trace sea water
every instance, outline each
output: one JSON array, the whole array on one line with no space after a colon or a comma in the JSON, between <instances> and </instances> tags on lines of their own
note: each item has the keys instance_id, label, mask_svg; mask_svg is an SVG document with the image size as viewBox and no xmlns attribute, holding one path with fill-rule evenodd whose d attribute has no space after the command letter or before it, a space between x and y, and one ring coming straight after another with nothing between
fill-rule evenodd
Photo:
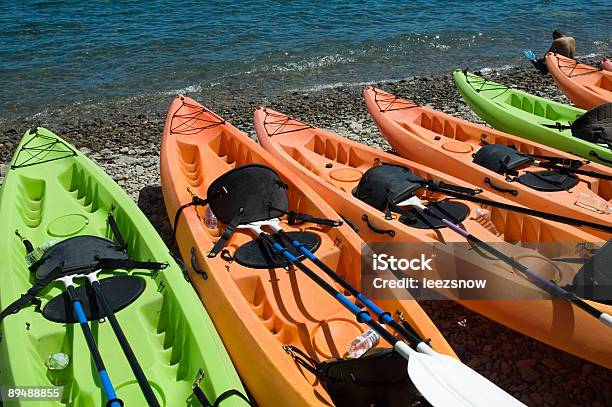
<instances>
[{"instance_id":1,"label":"sea water","mask_svg":"<svg viewBox=\"0 0 612 407\"><path fill-rule=\"evenodd\" d=\"M72 105L146 96L159 99L178 92L190 94L215 89L232 94L251 95L258 100L268 92L283 90L308 90L450 71L457 67L476 69L527 64L519 52L531 48L541 55L550 43L552 30L558 28L576 37L579 56L610 53L612 2L589 0L578 2L565 0L545 1L363 1L359 2L299 0L293 1L116 1L3 1L0 23L0 117L33 115L46 109L68 108Z\"/></svg>"}]
</instances>

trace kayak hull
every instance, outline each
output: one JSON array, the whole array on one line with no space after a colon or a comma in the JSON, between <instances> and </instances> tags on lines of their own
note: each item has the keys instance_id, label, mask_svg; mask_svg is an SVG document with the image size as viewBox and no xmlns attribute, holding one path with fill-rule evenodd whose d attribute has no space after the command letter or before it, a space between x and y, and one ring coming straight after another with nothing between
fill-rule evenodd
<instances>
[{"instance_id":1,"label":"kayak hull","mask_svg":"<svg viewBox=\"0 0 612 407\"><path fill-rule=\"evenodd\" d=\"M606 201L612 200L612 181L577 175L580 181L570 192L565 190L550 192L536 190L474 163L473 154L486 143L514 146L518 151L532 154L566 158L575 160L580 158L525 139L480 125L422 106L369 86L364 92L364 99L368 110L382 135L401 156L450 175L454 175L476 186L533 209L579 219L604 225L612 223L612 213L601 213L576 205L577 195L581 193ZM612 169L599 164L591 163L580 168L612 176ZM604 239L612 238L612 234L584 227L584 231ZM531 166L521 170L520 175L524 174L528 171L543 171L539 167Z\"/></svg>"},{"instance_id":2,"label":"kayak hull","mask_svg":"<svg viewBox=\"0 0 612 407\"><path fill-rule=\"evenodd\" d=\"M353 198L351 194L357 175L349 181L345 175L339 183L336 174L348 174L351 170L363 172L373 165L381 162L405 166L420 177L433 178L456 185L470 186L457 179L413 162L363 145L330 132L313 127L267 108L260 108L256 111L254 122L259 141L265 148L295 172L318 193L339 213L354 220L360 235L368 244L395 241L400 243L415 242L433 243L440 239L446 242L462 241L448 229L437 229L438 235L407 227L395 220L385 220L384 214ZM538 340L608 368L612 367L612 340L605 326L573 305L558 301L551 301L546 293L541 296L546 300L524 300L518 295L515 300L458 300L457 302L482 315ZM552 222L542 221L526 216L512 218L519 215L492 211L492 220L502 235L498 238L483 230L470 218L461 223L468 231L488 243L517 242L526 247L535 242L575 242L588 241L602 243L600 239L576 229ZM470 276L476 277L484 275L509 293L521 292L531 286L528 282L508 276L508 270L498 264L485 267L480 263L480 268L475 264ZM395 230L395 237L373 233L361 217L365 212L378 229ZM603 311L612 312L612 306L590 302ZM516 256L526 259L532 255L518 251ZM526 226L520 230L512 230L515 225ZM486 191L482 197L492 197ZM498 201L507 202L504 198L499 197ZM539 230L535 235L531 234L533 230Z\"/></svg>"},{"instance_id":3,"label":"kayak hull","mask_svg":"<svg viewBox=\"0 0 612 407\"><path fill-rule=\"evenodd\" d=\"M73 147L49 131L39 127L35 133L28 131L18 147L0 192L0 211L1 225L0 254L5 260L0 278L0 308L5 307L31 286L23 244L15 234L16 229L37 247L50 239L65 239L79 234L113 238L105 217L112 208L119 229L128 244L128 253L134 259L168 263L168 267L161 271L141 270L104 272L100 274L100 280L116 275L139 276L145 283L144 290L134 302L115 314L161 405L197 405L191 387L201 368L207 376L200 386L208 398L213 400L221 393L232 388L244 390L212 322L161 239L136 205L102 170ZM63 391L62 401L24 401L23 406L103 406L106 402L100 388L99 380L81 330L76 324L50 322L30 305L17 314L8 316L0 327L0 382L4 386L44 386L59 385ZM146 403L108 322L92 321L90 325L118 397L127 405L142 405ZM60 352L67 354L71 361L64 373L48 372L45 363L47 356ZM63 284L55 282L40 295L43 309L53 297L63 292ZM229 399L227 405L240 406L246 405ZM5 406L19 406L21 402L5 402Z\"/></svg>"},{"instance_id":4,"label":"kayak hull","mask_svg":"<svg viewBox=\"0 0 612 407\"><path fill-rule=\"evenodd\" d=\"M185 209L176 224L178 245L188 267L197 292L213 320L242 378L258 403L263 406L274 405L308 406L331 405L331 400L314 376L298 366L284 350L283 345L296 346L318 360L344 356L346 345L365 329L348 311L294 267L288 271L282 268L258 269L250 268L223 256L207 257L219 233L201 223L205 208ZM338 215L288 169L276 160L246 135L189 97L177 96L170 106L162 139L161 156L162 189L169 218L173 220L178 207L192 200L189 190L204 198L211 182L229 170L246 164L259 163L273 168L288 186L290 209L327 219L337 219ZM320 259L355 286L360 287L361 275L359 258L362 242L346 224L336 228L318 226L307 223L300 227L289 225L284 218L280 225L287 231L304 230L321 237L321 245L315 253ZM432 339L432 347L442 353L455 356L451 348L417 302L391 298L377 303L386 310L400 310L421 335ZM253 240L252 232L238 228L227 245L228 253L233 256L241 245ZM327 281L333 284L332 280L307 261L308 265ZM196 267L207 273L206 279L197 272Z\"/></svg>"},{"instance_id":5,"label":"kayak hull","mask_svg":"<svg viewBox=\"0 0 612 407\"><path fill-rule=\"evenodd\" d=\"M612 72L602 70L592 66L579 63L572 59L557 54L549 53L546 56L546 63L548 70L561 90L577 107L588 110L593 108L601 104L612 102Z\"/></svg>"},{"instance_id":6,"label":"kayak hull","mask_svg":"<svg viewBox=\"0 0 612 407\"><path fill-rule=\"evenodd\" d=\"M456 87L472 110L495 129L521 137L607 166L612 166L612 151L605 147L573 137L569 129L546 128L544 124L553 126L557 123L564 125L568 125L585 112L584 110L552 101L526 93L460 70L454 70L453 77Z\"/></svg>"}]
</instances>

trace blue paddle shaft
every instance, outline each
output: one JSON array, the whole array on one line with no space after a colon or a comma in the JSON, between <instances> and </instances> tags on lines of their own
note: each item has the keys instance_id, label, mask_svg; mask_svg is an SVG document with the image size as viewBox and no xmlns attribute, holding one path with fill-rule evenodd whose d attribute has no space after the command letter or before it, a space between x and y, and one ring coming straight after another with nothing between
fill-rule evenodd
<instances>
[{"instance_id":1,"label":"blue paddle shaft","mask_svg":"<svg viewBox=\"0 0 612 407\"><path fill-rule=\"evenodd\" d=\"M364 323L372 328L382 337L392 345L399 341L389 332L374 320L370 315L352 302L345 296L333 287L300 261L284 247L274 240L267 234L261 232L260 236L265 239L288 260L307 275L322 288L337 299L343 306L356 316L358 322Z\"/></svg>"},{"instance_id":2,"label":"blue paddle shaft","mask_svg":"<svg viewBox=\"0 0 612 407\"><path fill-rule=\"evenodd\" d=\"M372 310L377 316L382 316L383 322L387 323L391 321L392 319L388 313L386 313L372 301L366 297L360 292L355 291L355 295L358 300L368 308ZM292 244L304 254L310 260L315 262L319 260L314 254L303 245L297 241L293 239Z\"/></svg>"},{"instance_id":3,"label":"blue paddle shaft","mask_svg":"<svg viewBox=\"0 0 612 407\"><path fill-rule=\"evenodd\" d=\"M109 376L105 368L100 354L88 324L88 321L80 300L76 296L76 292L73 286L67 287L70 296L71 296L75 312L84 334L100 379L105 396L107 400L116 400L117 396ZM112 407L121 407L121 405L118 401L114 401L109 405Z\"/></svg>"},{"instance_id":4,"label":"blue paddle shaft","mask_svg":"<svg viewBox=\"0 0 612 407\"><path fill-rule=\"evenodd\" d=\"M299 250L309 259L317 265L337 282L354 296L365 306L374 312L379 319L380 322L390 326L398 332L402 334L405 338L411 341L414 347L415 345L423 341L418 336L401 325L394 320L390 313L384 311L372 301L344 280L319 259L309 250L302 244L296 240L292 240L292 244ZM284 233L282 230L280 233Z\"/></svg>"}]
</instances>

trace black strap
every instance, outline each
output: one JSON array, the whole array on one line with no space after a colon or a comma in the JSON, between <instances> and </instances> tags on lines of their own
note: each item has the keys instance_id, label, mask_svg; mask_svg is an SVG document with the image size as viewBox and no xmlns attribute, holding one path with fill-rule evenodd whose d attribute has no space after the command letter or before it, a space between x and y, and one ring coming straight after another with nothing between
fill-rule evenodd
<instances>
[{"instance_id":1,"label":"black strap","mask_svg":"<svg viewBox=\"0 0 612 407\"><path fill-rule=\"evenodd\" d=\"M27 306L34 301L36 296L53 280L56 273L63 268L59 266L49 273L47 278L41 281L38 281L16 300L0 312L0 323L9 315L18 313L19 311Z\"/></svg>"},{"instance_id":2,"label":"black strap","mask_svg":"<svg viewBox=\"0 0 612 407\"><path fill-rule=\"evenodd\" d=\"M474 196L483 192L483 190L479 188L474 188L464 187L457 185L449 184L442 181L436 180L424 180L423 184L424 183L427 188L432 191L436 191L440 192L449 191L457 192Z\"/></svg>"},{"instance_id":3,"label":"black strap","mask_svg":"<svg viewBox=\"0 0 612 407\"><path fill-rule=\"evenodd\" d=\"M590 150L592 151L589 151L589 155L594 157L607 164L612 164L612 160L604 158L595 151L594 150Z\"/></svg>"},{"instance_id":4,"label":"black strap","mask_svg":"<svg viewBox=\"0 0 612 407\"><path fill-rule=\"evenodd\" d=\"M574 168L578 168L589 163L589 161L554 156L543 155L523 153L526 155L538 159L543 159L548 161L550 163L541 163L540 166L550 166L555 164L560 165L564 167Z\"/></svg>"},{"instance_id":5,"label":"black strap","mask_svg":"<svg viewBox=\"0 0 612 407\"><path fill-rule=\"evenodd\" d=\"M128 246L123 237L114 218L112 214L112 212L109 212L107 218L108 223L112 233L115 238L116 242L120 245L121 250L127 250ZM112 206L111 211L112 211L113 207Z\"/></svg>"},{"instance_id":6,"label":"black strap","mask_svg":"<svg viewBox=\"0 0 612 407\"><path fill-rule=\"evenodd\" d=\"M283 348L287 354L291 356L294 361L314 375L320 378L320 373L319 368L320 364L315 360L306 354L298 348L291 345L283 345Z\"/></svg>"},{"instance_id":7,"label":"black strap","mask_svg":"<svg viewBox=\"0 0 612 407\"><path fill-rule=\"evenodd\" d=\"M199 386L193 387L193 393L203 407L218 407L222 401L227 399L232 396L236 396L241 398L243 400L249 405L251 404L248 398L243 394L239 391L235 389L231 389L224 392L217 397L213 404L211 404Z\"/></svg>"},{"instance_id":8,"label":"black strap","mask_svg":"<svg viewBox=\"0 0 612 407\"><path fill-rule=\"evenodd\" d=\"M303 223L308 222L333 227L337 227L342 225L342 221L319 218L314 217L310 215L293 211L289 211L288 216L288 221L290 225L294 225Z\"/></svg>"},{"instance_id":9,"label":"black strap","mask_svg":"<svg viewBox=\"0 0 612 407\"><path fill-rule=\"evenodd\" d=\"M314 217L308 214L298 212L294 211L288 211L278 208L270 206L270 208L285 214L288 215L288 221L289 225L297 225L306 222L329 226L333 227L337 227L342 225L342 221L336 220L332 220Z\"/></svg>"},{"instance_id":10,"label":"black strap","mask_svg":"<svg viewBox=\"0 0 612 407\"><path fill-rule=\"evenodd\" d=\"M236 396L239 397L247 403L247 405L251 405L249 399L243 394L239 391L235 389L231 389L227 390L218 396L212 404L210 402L199 385L201 381L204 377L204 372L201 368L196 379L192 386L192 390L194 395L203 407L218 407L222 401L227 399L232 396Z\"/></svg>"},{"instance_id":11,"label":"black strap","mask_svg":"<svg viewBox=\"0 0 612 407\"><path fill-rule=\"evenodd\" d=\"M215 243L212 248L208 255L209 258L214 258L227 244L240 222L241 216L237 216L228 224L218 240Z\"/></svg>"},{"instance_id":12,"label":"black strap","mask_svg":"<svg viewBox=\"0 0 612 407\"><path fill-rule=\"evenodd\" d=\"M203 199L195 195L192 196L192 201L179 207L175 215L173 226L173 242L176 242L176 236L178 224L178 220L183 210L191 206L206 206L208 203L208 199Z\"/></svg>"},{"instance_id":13,"label":"black strap","mask_svg":"<svg viewBox=\"0 0 612 407\"><path fill-rule=\"evenodd\" d=\"M540 124L544 127L553 129L562 130L570 129L573 127L570 125L564 125L559 122L554 123L556 124Z\"/></svg>"},{"instance_id":14,"label":"black strap","mask_svg":"<svg viewBox=\"0 0 612 407\"><path fill-rule=\"evenodd\" d=\"M138 269L163 270L168 267L167 263L152 262L144 261L140 261L129 259L115 259L99 258L97 267L101 269L127 269L125 270Z\"/></svg>"},{"instance_id":15,"label":"black strap","mask_svg":"<svg viewBox=\"0 0 612 407\"><path fill-rule=\"evenodd\" d=\"M32 302L39 292L43 290L47 284L43 283L38 283L28 289L26 293L21 295L18 299L13 302L0 312L0 323L9 315L18 313L22 309L28 306Z\"/></svg>"},{"instance_id":16,"label":"black strap","mask_svg":"<svg viewBox=\"0 0 612 407\"><path fill-rule=\"evenodd\" d=\"M359 228L351 219L346 216L340 215L340 216L343 220L343 221L347 223L348 226L356 232L358 233L359 232Z\"/></svg>"}]
</instances>

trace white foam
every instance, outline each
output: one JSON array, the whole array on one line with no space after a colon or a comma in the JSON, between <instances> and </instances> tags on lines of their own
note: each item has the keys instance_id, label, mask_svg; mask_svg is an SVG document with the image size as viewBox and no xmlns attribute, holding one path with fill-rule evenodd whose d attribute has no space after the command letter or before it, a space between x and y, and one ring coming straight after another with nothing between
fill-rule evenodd
<instances>
[{"instance_id":1,"label":"white foam","mask_svg":"<svg viewBox=\"0 0 612 407\"><path fill-rule=\"evenodd\" d=\"M349 87L364 86L371 85L375 83L385 83L394 82L404 79L402 78L396 78L392 79L373 80L354 82L337 82L322 84L315 85L302 88L295 88L286 90L287 93L298 92L315 92L324 90L328 89L332 89L344 87Z\"/></svg>"},{"instance_id":2,"label":"white foam","mask_svg":"<svg viewBox=\"0 0 612 407\"><path fill-rule=\"evenodd\" d=\"M355 62L355 58L337 53L331 55L317 56L305 59L295 62L287 62L281 65L272 65L268 70L275 72L299 72L336 65L351 63Z\"/></svg>"}]
</instances>

